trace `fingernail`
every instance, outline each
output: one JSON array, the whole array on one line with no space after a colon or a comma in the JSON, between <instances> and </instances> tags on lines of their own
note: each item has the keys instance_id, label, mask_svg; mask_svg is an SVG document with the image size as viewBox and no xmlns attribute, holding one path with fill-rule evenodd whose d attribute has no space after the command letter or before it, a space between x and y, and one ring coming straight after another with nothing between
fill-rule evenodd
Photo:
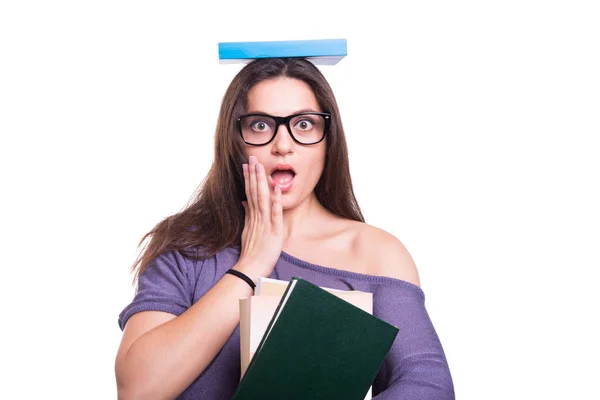
<instances>
[{"instance_id":1,"label":"fingernail","mask_svg":"<svg viewBox=\"0 0 600 400\"><path fill-rule=\"evenodd\" d=\"M247 164L243 164L243 172L248 172L248 166Z\"/></svg>"}]
</instances>

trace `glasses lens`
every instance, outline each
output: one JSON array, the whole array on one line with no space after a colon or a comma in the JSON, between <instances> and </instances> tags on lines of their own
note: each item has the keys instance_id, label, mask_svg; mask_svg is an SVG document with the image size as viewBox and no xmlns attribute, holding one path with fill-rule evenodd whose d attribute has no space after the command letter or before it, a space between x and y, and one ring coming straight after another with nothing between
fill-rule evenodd
<instances>
[{"instance_id":1,"label":"glasses lens","mask_svg":"<svg viewBox=\"0 0 600 400\"><path fill-rule=\"evenodd\" d=\"M291 119L290 124L291 129L294 136L299 142L307 144L318 142L322 139L325 131L325 116L314 114L302 114Z\"/></svg>"},{"instance_id":2,"label":"glasses lens","mask_svg":"<svg viewBox=\"0 0 600 400\"><path fill-rule=\"evenodd\" d=\"M240 122L241 126L242 136L247 143L256 144L263 144L268 142L272 138L276 124L274 120L266 116L247 116L242 118Z\"/></svg>"}]
</instances>

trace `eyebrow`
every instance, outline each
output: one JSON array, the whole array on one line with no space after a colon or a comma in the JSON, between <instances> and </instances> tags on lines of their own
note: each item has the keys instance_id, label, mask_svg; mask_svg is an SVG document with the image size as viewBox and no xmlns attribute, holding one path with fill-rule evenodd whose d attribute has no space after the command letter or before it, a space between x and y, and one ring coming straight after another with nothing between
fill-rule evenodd
<instances>
[{"instance_id":1,"label":"eyebrow","mask_svg":"<svg viewBox=\"0 0 600 400\"><path fill-rule=\"evenodd\" d=\"M307 112L321 112L310 108L304 108L295 111L288 115L293 115L302 113ZM250 110L249 109L248 114L259 114L272 115L268 113L263 111L257 110Z\"/></svg>"}]
</instances>

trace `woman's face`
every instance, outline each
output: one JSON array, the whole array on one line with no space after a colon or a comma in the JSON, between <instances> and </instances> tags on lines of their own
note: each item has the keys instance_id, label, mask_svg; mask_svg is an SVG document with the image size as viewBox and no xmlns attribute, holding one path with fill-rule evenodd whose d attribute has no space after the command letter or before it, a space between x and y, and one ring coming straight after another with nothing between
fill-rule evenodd
<instances>
[{"instance_id":1,"label":"woman's face","mask_svg":"<svg viewBox=\"0 0 600 400\"><path fill-rule=\"evenodd\" d=\"M282 188L283 209L294 208L310 197L323 171L325 159L326 143L326 138L317 144L305 145L295 142L288 131L286 126L282 123L279 127L274 139L268 144L260 146L246 145L247 156L255 156L260 164L264 165L271 192L276 184ZM311 88L303 81L291 78L275 78L260 82L251 88L248 94L248 113L262 113L278 117L283 117L307 111L322 112ZM312 125L310 121L297 120L289 123L296 126L299 130L308 128ZM259 122L254 122L256 129L264 129L264 125ZM293 172L283 170L292 168Z\"/></svg>"}]
</instances>

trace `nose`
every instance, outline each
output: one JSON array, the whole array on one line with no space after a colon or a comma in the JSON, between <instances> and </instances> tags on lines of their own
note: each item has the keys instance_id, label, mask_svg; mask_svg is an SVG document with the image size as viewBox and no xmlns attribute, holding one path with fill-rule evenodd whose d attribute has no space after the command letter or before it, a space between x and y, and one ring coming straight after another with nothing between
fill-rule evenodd
<instances>
[{"instance_id":1,"label":"nose","mask_svg":"<svg viewBox=\"0 0 600 400\"><path fill-rule=\"evenodd\" d=\"M294 144L291 134L285 124L281 124L278 128L277 134L275 136L272 143L272 154L278 154L283 155L291 153L293 148Z\"/></svg>"}]
</instances>

